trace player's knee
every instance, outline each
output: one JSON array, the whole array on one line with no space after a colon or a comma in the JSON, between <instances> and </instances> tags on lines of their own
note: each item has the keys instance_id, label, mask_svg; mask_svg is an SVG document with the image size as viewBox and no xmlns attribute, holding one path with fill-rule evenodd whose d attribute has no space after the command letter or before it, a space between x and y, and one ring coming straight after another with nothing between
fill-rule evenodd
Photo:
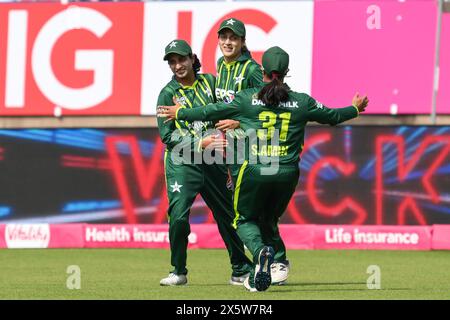
<instances>
[{"instance_id":1,"label":"player's knee","mask_svg":"<svg viewBox=\"0 0 450 320\"><path fill-rule=\"evenodd\" d=\"M188 218L180 217L178 218L170 219L170 223L169 225L170 229L178 231L184 231L188 233L190 231L190 227Z\"/></svg>"}]
</instances>

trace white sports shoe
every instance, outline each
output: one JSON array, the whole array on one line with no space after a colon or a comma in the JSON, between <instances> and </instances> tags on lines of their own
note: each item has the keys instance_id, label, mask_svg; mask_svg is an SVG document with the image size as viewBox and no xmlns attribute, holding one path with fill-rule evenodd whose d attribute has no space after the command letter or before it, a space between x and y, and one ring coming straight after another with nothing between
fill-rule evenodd
<instances>
[{"instance_id":1,"label":"white sports shoe","mask_svg":"<svg viewBox=\"0 0 450 320\"><path fill-rule=\"evenodd\" d=\"M164 278L160 281L160 285L163 286L173 286L186 285L187 283L187 279L186 275L177 275L173 273L170 273L168 277Z\"/></svg>"},{"instance_id":2,"label":"white sports shoe","mask_svg":"<svg viewBox=\"0 0 450 320\"><path fill-rule=\"evenodd\" d=\"M278 285L282 285L285 284L289 274L290 266L289 261L285 261L287 263L275 262L271 265L271 270L272 284Z\"/></svg>"},{"instance_id":3,"label":"white sports shoe","mask_svg":"<svg viewBox=\"0 0 450 320\"><path fill-rule=\"evenodd\" d=\"M244 287L250 292L257 292L257 289L253 287L253 288L250 286L249 281L249 276L246 278L245 279L243 283Z\"/></svg>"},{"instance_id":4,"label":"white sports shoe","mask_svg":"<svg viewBox=\"0 0 450 320\"><path fill-rule=\"evenodd\" d=\"M237 276L232 276L229 282L229 284L234 285L243 285L245 280L245 279L249 277L250 273L248 273L241 276L235 277Z\"/></svg>"}]
</instances>

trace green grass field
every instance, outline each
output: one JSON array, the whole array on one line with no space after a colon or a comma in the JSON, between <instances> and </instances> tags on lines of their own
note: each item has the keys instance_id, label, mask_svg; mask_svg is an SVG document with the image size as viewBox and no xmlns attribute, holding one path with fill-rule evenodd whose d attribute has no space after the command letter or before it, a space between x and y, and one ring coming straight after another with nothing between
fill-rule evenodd
<instances>
[{"instance_id":1,"label":"green grass field","mask_svg":"<svg viewBox=\"0 0 450 320\"><path fill-rule=\"evenodd\" d=\"M189 281L188 286L178 287L159 287L159 280L169 272L169 251L150 249L58 249L28 250L0 250L0 299L181 299L347 299L450 299L450 252L438 251L424 252L400 251L288 251L292 267L288 283L284 286L272 286L265 292L250 293L240 286L227 285L230 273L225 250L190 250L188 255ZM69 276L66 272L68 265L78 265L81 270L81 290L67 290L66 281ZM366 273L368 265L378 265L381 270L381 290L368 290L366 283L370 274Z\"/></svg>"}]
</instances>

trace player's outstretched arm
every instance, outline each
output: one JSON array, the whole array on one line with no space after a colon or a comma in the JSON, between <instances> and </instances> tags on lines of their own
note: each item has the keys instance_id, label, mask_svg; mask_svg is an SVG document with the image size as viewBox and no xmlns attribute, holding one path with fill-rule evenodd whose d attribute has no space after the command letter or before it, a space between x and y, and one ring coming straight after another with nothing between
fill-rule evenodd
<instances>
[{"instance_id":1,"label":"player's outstretched arm","mask_svg":"<svg viewBox=\"0 0 450 320\"><path fill-rule=\"evenodd\" d=\"M190 122L197 121L215 121L223 119L236 119L239 114L238 110L236 106L238 104L234 102L230 104L221 103L209 104L203 107L195 108L192 109L183 107L177 103L175 106L158 106L157 111L157 116L160 117L167 118L166 121L174 120L185 120Z\"/></svg>"},{"instance_id":2,"label":"player's outstretched arm","mask_svg":"<svg viewBox=\"0 0 450 320\"><path fill-rule=\"evenodd\" d=\"M308 106L308 121L315 121L322 124L326 124L335 125L357 117L359 113L364 111L367 106L369 101L367 96L360 96L359 93L356 93L352 100L352 105L347 107L339 108L328 108L318 102L314 98L309 97Z\"/></svg>"}]
</instances>

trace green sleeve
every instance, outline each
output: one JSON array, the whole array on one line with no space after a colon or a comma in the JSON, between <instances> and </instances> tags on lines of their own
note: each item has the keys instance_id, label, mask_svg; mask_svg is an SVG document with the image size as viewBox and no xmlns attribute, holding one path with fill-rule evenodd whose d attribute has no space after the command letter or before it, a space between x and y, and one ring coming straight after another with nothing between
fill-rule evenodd
<instances>
[{"instance_id":1,"label":"green sleeve","mask_svg":"<svg viewBox=\"0 0 450 320\"><path fill-rule=\"evenodd\" d=\"M230 119L239 120L239 110L238 106L241 99L238 94L232 102L228 104L221 102L206 105L206 106L199 108L187 109L189 108L179 108L176 119L179 120L186 120L190 122L195 121L217 121L223 119Z\"/></svg>"},{"instance_id":2,"label":"green sleeve","mask_svg":"<svg viewBox=\"0 0 450 320\"><path fill-rule=\"evenodd\" d=\"M340 108L328 108L309 96L307 96L308 114L308 121L315 121L322 124L326 124L335 125L357 117L359 113L357 108L353 106L346 107Z\"/></svg>"},{"instance_id":3,"label":"green sleeve","mask_svg":"<svg viewBox=\"0 0 450 320\"><path fill-rule=\"evenodd\" d=\"M262 72L260 66L256 63L252 63L249 70L248 77L248 84L247 88L250 88L259 87L263 85L263 77Z\"/></svg>"},{"instance_id":4,"label":"green sleeve","mask_svg":"<svg viewBox=\"0 0 450 320\"><path fill-rule=\"evenodd\" d=\"M172 150L176 145L180 145L180 147L184 147L191 144L191 150L199 152L201 151L201 137L196 137L191 134L188 130L182 128L178 129L175 121L169 121L164 123L165 118L157 117L157 120L160 137L163 143L167 146L168 150ZM163 89L160 94L158 98L157 106L168 105L174 105L172 100L173 94L169 90Z\"/></svg>"}]
</instances>

